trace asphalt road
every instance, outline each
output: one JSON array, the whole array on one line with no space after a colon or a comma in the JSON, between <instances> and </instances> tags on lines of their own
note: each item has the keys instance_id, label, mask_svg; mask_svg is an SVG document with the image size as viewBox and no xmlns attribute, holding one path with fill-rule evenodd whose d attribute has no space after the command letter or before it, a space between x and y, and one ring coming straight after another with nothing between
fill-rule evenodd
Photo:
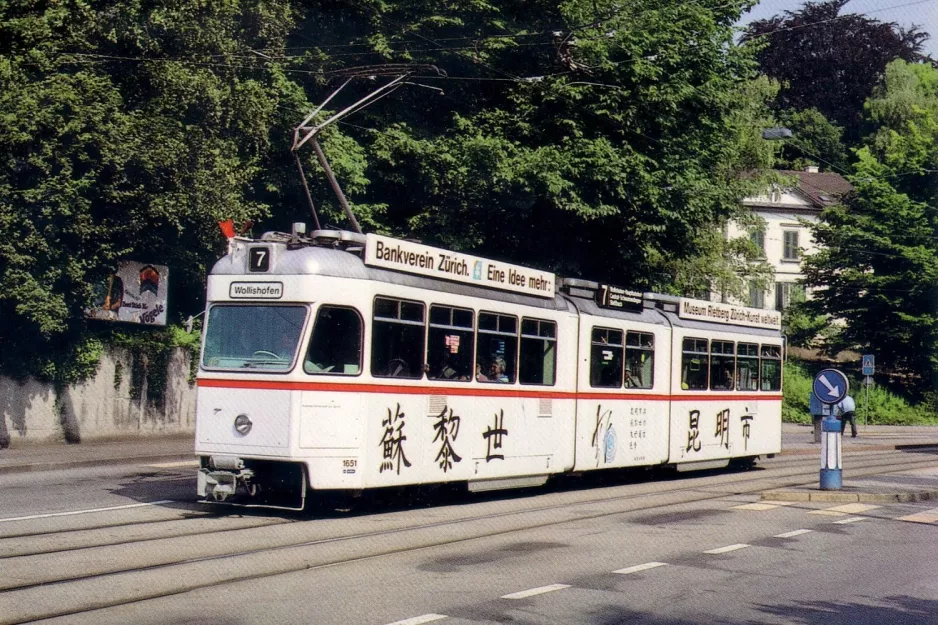
<instances>
[{"instance_id":1,"label":"asphalt road","mask_svg":"<svg viewBox=\"0 0 938 625\"><path fill-rule=\"evenodd\" d=\"M193 468L182 466L132 466L0 476L0 624L59 615L43 623L221 624L288 623L384 625L390 623L522 623L526 624L709 623L938 624L938 502L881 505L759 501L760 491L799 481L818 470L813 456L774 459L755 472L682 475L653 480L641 474L563 483L549 489L482 496L442 496L403 503L369 502L356 511L307 515L233 510L195 503ZM938 454L873 452L852 458L854 472L884 473L903 468L938 468Z\"/></svg>"}]
</instances>

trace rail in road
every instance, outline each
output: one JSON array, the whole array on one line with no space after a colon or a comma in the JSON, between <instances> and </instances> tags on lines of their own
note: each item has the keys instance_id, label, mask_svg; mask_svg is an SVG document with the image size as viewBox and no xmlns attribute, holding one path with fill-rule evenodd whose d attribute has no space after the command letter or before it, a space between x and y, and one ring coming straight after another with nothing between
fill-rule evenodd
<instances>
[{"instance_id":1,"label":"rail in road","mask_svg":"<svg viewBox=\"0 0 938 625\"><path fill-rule=\"evenodd\" d=\"M773 460L758 471L683 475L679 478L585 488L559 489L464 498L459 504L422 508L373 509L354 514L335 514L314 518L292 515L250 514L185 502L117 508L84 514L42 515L0 521L0 624L10 624L92 611L239 581L262 578L505 535L526 530L807 483L817 480L818 466L815 458L786 457ZM850 475L855 477L934 466L938 455L894 452L870 452L851 456Z\"/></svg>"}]
</instances>

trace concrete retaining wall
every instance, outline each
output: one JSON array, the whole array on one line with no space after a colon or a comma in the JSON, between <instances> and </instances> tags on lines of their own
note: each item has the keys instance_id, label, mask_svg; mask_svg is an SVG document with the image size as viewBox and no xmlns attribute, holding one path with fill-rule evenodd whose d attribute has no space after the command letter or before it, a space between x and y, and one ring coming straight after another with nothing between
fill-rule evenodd
<instances>
[{"instance_id":1,"label":"concrete retaining wall","mask_svg":"<svg viewBox=\"0 0 938 625\"><path fill-rule=\"evenodd\" d=\"M131 376L134 355L125 350L113 350L105 354L94 377L82 383L67 388L58 399L52 384L29 379L24 382L0 376L0 447L53 442L78 442L99 439L112 439L194 432L196 387L189 384L189 353L182 349L175 349L171 356L166 370L166 389L160 406L149 400L143 406L139 398L131 398Z\"/></svg>"}]
</instances>

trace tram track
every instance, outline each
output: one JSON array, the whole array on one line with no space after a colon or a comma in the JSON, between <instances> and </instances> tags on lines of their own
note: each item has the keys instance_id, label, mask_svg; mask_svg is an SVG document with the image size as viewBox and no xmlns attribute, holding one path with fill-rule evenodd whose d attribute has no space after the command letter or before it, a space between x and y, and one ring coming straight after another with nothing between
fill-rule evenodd
<instances>
[{"instance_id":1,"label":"tram track","mask_svg":"<svg viewBox=\"0 0 938 625\"><path fill-rule=\"evenodd\" d=\"M184 518L149 520L112 524L102 524L86 527L40 532L30 532L0 536L0 560L11 558L45 555L103 547L114 547L138 544L167 539L188 538L214 534L222 531L226 532L257 529L319 519L298 516L271 518L254 515L242 517L222 528L215 527L203 530L189 529L178 530L175 526L209 521L214 522L233 521L232 517L224 515L226 509L220 508L218 512L201 514ZM102 530L133 529L147 526L154 528L153 535L107 541L81 540L86 536ZM788 465L796 465L804 462L803 458L781 457L772 462L773 470ZM19 551L8 546L13 540L30 539L43 547L30 549L21 547ZM574 492L578 490L587 494L594 488L567 488L558 492ZM631 484L664 484L668 481L638 481ZM624 484L603 484L603 488L629 485ZM597 501L601 503L621 499L616 497ZM65 545L49 545L56 541L65 541ZM551 492L548 486L544 493ZM379 512L373 509L368 512Z\"/></svg>"},{"instance_id":2,"label":"tram track","mask_svg":"<svg viewBox=\"0 0 938 625\"><path fill-rule=\"evenodd\" d=\"M18 623L44 618L72 615L215 586L263 578L492 537L569 522L577 522L678 504L724 497L809 482L818 475L815 462L784 461L758 472L707 475L688 480L628 484L630 493L596 497L596 489L550 492L552 497L566 500L538 506L523 505L531 500L525 497L479 502L482 506L509 509L419 524L403 519L405 525L313 540L289 542L137 566L116 567L84 575L67 574L20 584L14 583L0 591L0 623ZM895 455L871 454L853 457L851 475L858 476L903 470L936 464L934 455L897 462ZM23 556L6 560L7 564L17 560L36 562L36 558ZM41 605L57 606L46 611L35 607ZM288 523L289 528L308 524Z\"/></svg>"}]
</instances>

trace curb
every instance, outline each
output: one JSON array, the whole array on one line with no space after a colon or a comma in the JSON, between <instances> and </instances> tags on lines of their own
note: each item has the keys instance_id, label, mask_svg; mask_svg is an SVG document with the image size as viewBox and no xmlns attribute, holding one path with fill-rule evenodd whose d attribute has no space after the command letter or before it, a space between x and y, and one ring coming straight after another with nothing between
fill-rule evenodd
<instances>
[{"instance_id":1,"label":"curb","mask_svg":"<svg viewBox=\"0 0 938 625\"><path fill-rule=\"evenodd\" d=\"M4 466L0 466L0 475L68 469L107 466L116 466L132 464L142 464L172 462L178 462L197 459L193 451L186 454L152 455L114 458L107 458L60 462L41 462Z\"/></svg>"},{"instance_id":2,"label":"curb","mask_svg":"<svg viewBox=\"0 0 938 625\"><path fill-rule=\"evenodd\" d=\"M874 493L840 492L813 490L776 490L761 492L761 500L805 502L856 503L912 503L938 499L938 490L913 492L893 493Z\"/></svg>"},{"instance_id":3,"label":"curb","mask_svg":"<svg viewBox=\"0 0 938 625\"><path fill-rule=\"evenodd\" d=\"M914 450L933 449L938 451L938 443L902 443L904 444L880 445L865 445L861 447L851 448L843 450L845 455L850 453L872 451ZM820 444L812 443L817 447L808 449L804 448L799 448L787 450L784 449L776 455L782 456L803 455L818 455L820 452Z\"/></svg>"}]
</instances>

